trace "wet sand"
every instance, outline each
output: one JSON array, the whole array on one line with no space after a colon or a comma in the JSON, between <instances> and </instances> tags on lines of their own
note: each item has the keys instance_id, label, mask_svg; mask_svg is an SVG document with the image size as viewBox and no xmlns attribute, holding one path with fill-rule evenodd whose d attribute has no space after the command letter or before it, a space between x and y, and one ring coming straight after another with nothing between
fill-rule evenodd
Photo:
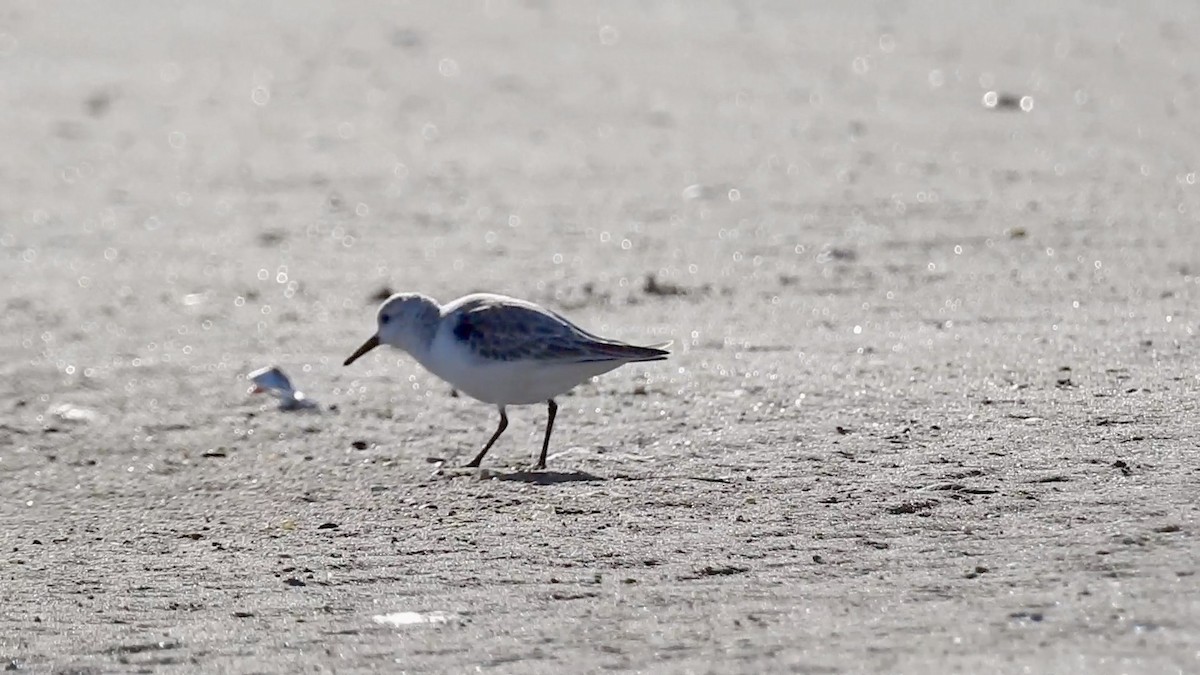
<instances>
[{"instance_id":1,"label":"wet sand","mask_svg":"<svg viewBox=\"0 0 1200 675\"><path fill-rule=\"evenodd\" d=\"M0 27L0 215L0 412L0 662L19 672L451 672L1162 673L1200 670L1200 595L1197 590L1200 234L1196 159L1200 12L1018 2L1001 12L973 7L855 3L839 10L788 3L469 3L449 9L377 3L255 3L251 6L18 2L3 9ZM561 398L548 472L530 472L546 418L543 406L510 409L511 426L478 472L460 470L495 427L494 409L451 392L398 351L377 350L347 369L340 363L373 329L376 293L419 289L444 301L482 289L540 301L596 332L635 342L676 341L671 361L623 367ZM281 413L269 398L248 396L247 371L280 365L322 410Z\"/></svg>"}]
</instances>

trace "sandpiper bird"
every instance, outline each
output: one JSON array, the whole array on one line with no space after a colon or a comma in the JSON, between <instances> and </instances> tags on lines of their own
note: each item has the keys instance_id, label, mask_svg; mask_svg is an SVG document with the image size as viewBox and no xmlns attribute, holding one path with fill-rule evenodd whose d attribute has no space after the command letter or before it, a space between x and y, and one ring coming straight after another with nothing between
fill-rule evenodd
<instances>
[{"instance_id":1,"label":"sandpiper bird","mask_svg":"<svg viewBox=\"0 0 1200 675\"><path fill-rule=\"evenodd\" d=\"M467 467L477 467L507 426L506 406L547 402L548 420L541 452L534 469L544 469L557 406L553 399L592 377L629 363L667 359L669 343L643 347L603 338L585 331L561 316L533 303L495 294L470 294L443 306L433 299L418 293L398 293L384 301L377 313L377 332L343 363L347 366L378 345L391 345L408 353L426 369L473 398L496 405L500 412L499 427Z\"/></svg>"}]
</instances>

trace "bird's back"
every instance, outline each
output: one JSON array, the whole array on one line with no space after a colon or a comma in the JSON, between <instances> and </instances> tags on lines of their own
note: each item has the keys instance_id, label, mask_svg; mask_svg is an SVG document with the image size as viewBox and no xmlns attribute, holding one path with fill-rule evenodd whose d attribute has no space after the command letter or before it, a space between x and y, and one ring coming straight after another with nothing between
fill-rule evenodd
<instances>
[{"instance_id":1,"label":"bird's back","mask_svg":"<svg viewBox=\"0 0 1200 675\"><path fill-rule=\"evenodd\" d=\"M657 347L641 347L597 336L579 327L564 317L530 302L494 294L472 294L444 306L442 317L443 330L449 330L454 338L482 359L506 361L532 360L545 362L644 361L665 359L669 353Z\"/></svg>"}]
</instances>

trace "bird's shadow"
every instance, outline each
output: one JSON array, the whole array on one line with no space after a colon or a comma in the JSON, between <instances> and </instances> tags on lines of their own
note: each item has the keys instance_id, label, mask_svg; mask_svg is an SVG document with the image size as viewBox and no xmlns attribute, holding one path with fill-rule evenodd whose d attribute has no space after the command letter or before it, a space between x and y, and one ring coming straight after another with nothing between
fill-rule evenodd
<instances>
[{"instance_id":1,"label":"bird's shadow","mask_svg":"<svg viewBox=\"0 0 1200 675\"><path fill-rule=\"evenodd\" d=\"M476 477L480 480L493 480L524 483L536 485L550 485L566 483L603 481L607 478L582 471L554 471L523 469L498 471L486 468L479 469L473 468L451 468L447 467L438 470L437 474L444 477L452 478L466 476Z\"/></svg>"},{"instance_id":2,"label":"bird's shadow","mask_svg":"<svg viewBox=\"0 0 1200 675\"><path fill-rule=\"evenodd\" d=\"M547 485L576 482L589 482L607 480L603 477L581 471L516 470L509 472L491 472L489 477L496 480L528 483L538 485Z\"/></svg>"}]
</instances>

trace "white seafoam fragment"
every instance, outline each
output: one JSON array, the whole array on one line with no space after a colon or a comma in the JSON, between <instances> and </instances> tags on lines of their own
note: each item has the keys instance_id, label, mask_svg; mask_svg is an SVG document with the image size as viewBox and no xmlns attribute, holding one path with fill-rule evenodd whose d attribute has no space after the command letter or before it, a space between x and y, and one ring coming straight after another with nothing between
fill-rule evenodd
<instances>
[{"instance_id":1,"label":"white seafoam fragment","mask_svg":"<svg viewBox=\"0 0 1200 675\"><path fill-rule=\"evenodd\" d=\"M436 611L426 613L406 611L372 616L372 620L376 623L393 627L434 624L444 624L450 622L456 616L448 612Z\"/></svg>"},{"instance_id":2,"label":"white seafoam fragment","mask_svg":"<svg viewBox=\"0 0 1200 675\"><path fill-rule=\"evenodd\" d=\"M248 393L267 393L280 399L280 410L293 410L316 407L316 403L306 397L304 393L295 389L290 380L278 367L271 366L262 368L249 373L246 378L255 383Z\"/></svg>"},{"instance_id":3,"label":"white seafoam fragment","mask_svg":"<svg viewBox=\"0 0 1200 675\"><path fill-rule=\"evenodd\" d=\"M92 423L104 420L102 416L94 410L75 406L71 404L62 404L54 407L50 411L50 415L64 422L73 423Z\"/></svg>"}]
</instances>

